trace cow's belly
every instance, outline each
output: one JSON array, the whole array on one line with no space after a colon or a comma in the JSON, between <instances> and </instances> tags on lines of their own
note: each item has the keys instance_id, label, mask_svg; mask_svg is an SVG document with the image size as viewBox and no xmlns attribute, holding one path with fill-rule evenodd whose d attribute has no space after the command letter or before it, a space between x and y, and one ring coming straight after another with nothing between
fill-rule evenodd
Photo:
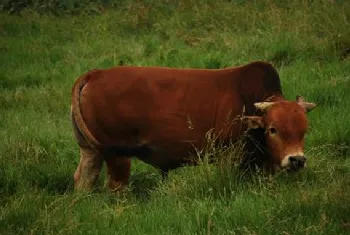
<instances>
[{"instance_id":1,"label":"cow's belly","mask_svg":"<svg viewBox=\"0 0 350 235\"><path fill-rule=\"evenodd\" d=\"M183 142L175 140L145 140L141 141L134 141L140 143L136 145L117 145L106 147L104 152L106 156L121 157L135 157L146 163L158 168L165 170L172 169L179 167L184 164L190 164L194 162L193 158L195 155L196 143Z\"/></svg>"},{"instance_id":2,"label":"cow's belly","mask_svg":"<svg viewBox=\"0 0 350 235\"><path fill-rule=\"evenodd\" d=\"M187 143L167 143L163 142L163 143L152 143L148 146L150 150L149 153L150 154L135 156L139 159L144 162L153 166L164 170L173 169L181 166L185 164L193 164L193 160L195 156L195 147Z\"/></svg>"}]
</instances>

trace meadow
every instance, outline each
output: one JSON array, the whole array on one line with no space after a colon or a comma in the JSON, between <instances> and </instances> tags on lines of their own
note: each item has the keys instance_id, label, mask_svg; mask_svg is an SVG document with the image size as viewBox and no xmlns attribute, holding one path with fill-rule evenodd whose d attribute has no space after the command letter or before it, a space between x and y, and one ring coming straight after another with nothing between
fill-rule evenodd
<instances>
[{"instance_id":1,"label":"meadow","mask_svg":"<svg viewBox=\"0 0 350 235\"><path fill-rule=\"evenodd\" d=\"M317 1L299 0L286 1L204 0L151 1L119 0L111 7L89 4L81 11L63 11L59 14L41 12L39 7L26 8L19 14L11 14L3 10L0 16L0 234L247 234L326 234L350 234L350 1L322 0ZM300 93L309 101L317 103L318 107L308 114L310 126L306 139L307 168L296 174L257 175L248 180L237 174L235 162L221 166L209 164L204 160L198 167L184 167L170 172L168 179L163 181L157 170L137 160L133 160L131 182L125 193L115 194L106 190L104 171L99 180L99 191L88 193L78 193L73 191L73 175L78 163L78 147L74 140L69 116L71 87L78 76L93 68L106 68L121 64L146 66L151 65L175 67L218 68L245 64L257 60L270 61L279 72L285 97L292 100ZM211 149L210 153L229 160L237 151L233 145L229 150Z\"/></svg>"}]
</instances>

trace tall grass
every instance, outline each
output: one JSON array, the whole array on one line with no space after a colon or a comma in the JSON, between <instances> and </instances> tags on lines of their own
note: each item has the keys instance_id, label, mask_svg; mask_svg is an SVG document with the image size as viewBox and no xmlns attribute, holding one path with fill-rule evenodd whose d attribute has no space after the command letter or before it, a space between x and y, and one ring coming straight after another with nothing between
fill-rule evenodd
<instances>
[{"instance_id":1,"label":"tall grass","mask_svg":"<svg viewBox=\"0 0 350 235\"><path fill-rule=\"evenodd\" d=\"M347 234L350 229L350 100L347 93L350 87L350 61L349 56L350 40L350 3L346 1L279 1L275 0L257 1L181 1L131 1L122 1L115 8L107 8L96 15L85 14L57 16L42 13L34 8L24 8L19 15L0 14L0 234L254 234ZM131 182L127 192L113 195L104 188L105 178L102 173L99 192L82 194L73 192L73 173L78 163L78 148L73 139L69 115L71 85L78 76L92 68L105 68L119 64L138 65L157 65L175 67L220 68L247 63L254 60L267 60L275 65L279 72L286 98L293 100L298 93L318 104L318 108L308 114L310 125L307 141L308 168L297 174L258 175L249 179L238 175L235 164L213 165L205 161L207 154L215 154L220 159L231 159L237 149L219 149L201 153L203 161L198 167L185 167L172 171L167 180L162 181L158 170L133 159Z\"/></svg>"}]
</instances>

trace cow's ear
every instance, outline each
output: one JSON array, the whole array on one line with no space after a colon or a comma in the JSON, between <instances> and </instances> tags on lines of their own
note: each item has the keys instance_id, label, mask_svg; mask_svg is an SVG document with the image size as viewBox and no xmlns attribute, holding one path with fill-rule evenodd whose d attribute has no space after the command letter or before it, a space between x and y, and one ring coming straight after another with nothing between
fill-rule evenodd
<instances>
[{"instance_id":1,"label":"cow's ear","mask_svg":"<svg viewBox=\"0 0 350 235\"><path fill-rule=\"evenodd\" d=\"M243 123L244 123L248 124L248 128L256 129L259 128L264 128L265 126L263 120L263 118L259 116L243 116L242 119Z\"/></svg>"},{"instance_id":2,"label":"cow's ear","mask_svg":"<svg viewBox=\"0 0 350 235\"><path fill-rule=\"evenodd\" d=\"M298 104L302 106L305 110L305 112L308 112L314 109L314 107L315 109L317 105L314 103L309 102L305 102L303 97L299 95L297 95L296 100Z\"/></svg>"}]
</instances>

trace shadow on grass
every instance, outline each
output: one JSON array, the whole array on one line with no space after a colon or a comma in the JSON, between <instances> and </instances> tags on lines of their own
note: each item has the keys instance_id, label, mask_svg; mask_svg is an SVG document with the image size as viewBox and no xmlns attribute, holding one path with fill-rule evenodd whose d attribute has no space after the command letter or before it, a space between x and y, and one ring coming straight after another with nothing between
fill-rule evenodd
<instances>
[{"instance_id":1,"label":"shadow on grass","mask_svg":"<svg viewBox=\"0 0 350 235\"><path fill-rule=\"evenodd\" d=\"M73 177L71 172L59 170L53 172L51 167L46 165L38 166L33 164L29 164L24 167L22 174L23 180L22 184L26 184L24 186L26 189L29 185L32 188L41 189L45 191L50 194L58 194L62 195L73 191Z\"/></svg>"},{"instance_id":2,"label":"shadow on grass","mask_svg":"<svg viewBox=\"0 0 350 235\"><path fill-rule=\"evenodd\" d=\"M37 181L32 182L33 186L44 190L50 194L57 194L62 195L68 193L70 193L74 191L73 183L73 179L71 175L49 175L51 176L44 177Z\"/></svg>"},{"instance_id":3,"label":"shadow on grass","mask_svg":"<svg viewBox=\"0 0 350 235\"><path fill-rule=\"evenodd\" d=\"M32 187L38 188L44 190L50 194L57 195L57 194L61 195L74 192L74 187L73 172L47 172L44 170L37 168L36 167L34 171L32 167L31 176L29 182ZM129 184L126 190L132 195L141 200L149 199L152 191L156 189L161 182L161 178L160 173L154 172L149 173L145 172L139 172L137 173L131 173ZM106 192L110 192L108 188L104 183L104 178L101 171L101 174L92 192L97 194Z\"/></svg>"},{"instance_id":4,"label":"shadow on grass","mask_svg":"<svg viewBox=\"0 0 350 235\"><path fill-rule=\"evenodd\" d=\"M151 195L152 192L158 188L160 184L166 181L167 179L162 180L160 172L140 172L136 173L132 173L130 177L130 182L128 187L129 187L131 194L140 200L146 200L150 199Z\"/></svg>"}]
</instances>

